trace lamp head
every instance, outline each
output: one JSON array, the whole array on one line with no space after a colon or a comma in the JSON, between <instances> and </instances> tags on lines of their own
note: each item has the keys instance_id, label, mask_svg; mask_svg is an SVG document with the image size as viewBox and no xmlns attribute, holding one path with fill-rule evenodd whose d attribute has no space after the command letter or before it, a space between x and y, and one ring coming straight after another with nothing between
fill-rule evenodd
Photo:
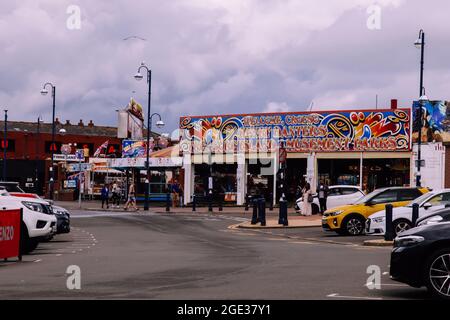
<instances>
[{"instance_id":1,"label":"lamp head","mask_svg":"<svg viewBox=\"0 0 450 320\"><path fill-rule=\"evenodd\" d=\"M429 100L428 98L425 94L423 95L419 98L419 103L423 105L424 104L426 104Z\"/></svg>"},{"instance_id":2,"label":"lamp head","mask_svg":"<svg viewBox=\"0 0 450 320\"><path fill-rule=\"evenodd\" d=\"M141 81L143 79L143 75L139 72L137 72L134 77L137 81Z\"/></svg>"},{"instance_id":3,"label":"lamp head","mask_svg":"<svg viewBox=\"0 0 450 320\"><path fill-rule=\"evenodd\" d=\"M59 130L59 134L63 135L66 134L66 129L62 128Z\"/></svg>"},{"instance_id":4,"label":"lamp head","mask_svg":"<svg viewBox=\"0 0 450 320\"><path fill-rule=\"evenodd\" d=\"M159 129L160 128L164 127L165 123L161 120L160 120L158 121L157 121L156 125Z\"/></svg>"},{"instance_id":5,"label":"lamp head","mask_svg":"<svg viewBox=\"0 0 450 320\"><path fill-rule=\"evenodd\" d=\"M48 90L44 88L40 91L41 95L46 96L48 94Z\"/></svg>"}]
</instances>

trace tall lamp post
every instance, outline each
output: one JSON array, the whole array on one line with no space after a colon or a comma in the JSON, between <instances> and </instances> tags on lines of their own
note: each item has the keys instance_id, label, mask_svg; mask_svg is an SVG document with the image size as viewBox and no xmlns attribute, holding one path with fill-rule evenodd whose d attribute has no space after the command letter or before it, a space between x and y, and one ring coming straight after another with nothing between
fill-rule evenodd
<instances>
[{"instance_id":1,"label":"tall lamp post","mask_svg":"<svg viewBox=\"0 0 450 320\"><path fill-rule=\"evenodd\" d=\"M49 91L47 89L48 86L50 86L52 91L52 133L51 154L51 168L50 189L50 194L49 196L51 200L53 200L54 184L55 175L54 174L54 154L56 150L55 141L55 106L56 88L52 83L48 82L49 83L45 83L41 91L41 93L43 96L47 95Z\"/></svg>"},{"instance_id":2,"label":"tall lamp post","mask_svg":"<svg viewBox=\"0 0 450 320\"><path fill-rule=\"evenodd\" d=\"M418 125L418 140L417 163L416 187L421 187L421 155L422 133L422 122L423 118L422 111L424 105L428 100L424 92L423 82L424 60L425 38L425 34L422 28L419 32L419 37L413 44L419 49L421 49L420 72L419 108L418 116L419 120Z\"/></svg>"},{"instance_id":3,"label":"tall lamp post","mask_svg":"<svg viewBox=\"0 0 450 320\"><path fill-rule=\"evenodd\" d=\"M3 181L7 181L7 150L8 146L7 135L7 118L8 120L7 114L8 110L4 110L5 114L4 123L4 133L3 148L4 152L3 159Z\"/></svg>"},{"instance_id":4,"label":"tall lamp post","mask_svg":"<svg viewBox=\"0 0 450 320\"><path fill-rule=\"evenodd\" d=\"M157 126L159 127L164 125L159 114L155 113L151 115L151 80L152 72L150 68L149 69L143 61L137 72L134 77L138 81L143 80L143 75L141 74L141 70L144 69L147 71L148 95L147 123L147 140L146 161L145 165L146 169L146 184L145 195L144 210L149 211L149 183L150 179L149 154L149 150L148 150L150 143L151 121L152 116L158 115L160 120L157 122Z\"/></svg>"}]
</instances>

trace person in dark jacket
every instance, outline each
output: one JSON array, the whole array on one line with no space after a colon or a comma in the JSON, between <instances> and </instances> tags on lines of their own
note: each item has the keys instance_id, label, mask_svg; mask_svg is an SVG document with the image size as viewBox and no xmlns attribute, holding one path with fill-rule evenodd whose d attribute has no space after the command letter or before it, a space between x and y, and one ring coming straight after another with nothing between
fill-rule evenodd
<instances>
[{"instance_id":1,"label":"person in dark jacket","mask_svg":"<svg viewBox=\"0 0 450 320\"><path fill-rule=\"evenodd\" d=\"M325 214L324 213L327 209L327 200L329 189L327 184L322 181L320 183L317 191L319 203L320 205L320 210L321 214Z\"/></svg>"},{"instance_id":2,"label":"person in dark jacket","mask_svg":"<svg viewBox=\"0 0 450 320\"><path fill-rule=\"evenodd\" d=\"M105 201L106 203L106 208L109 209L109 189L107 185L105 184L104 184L101 190L102 210L104 207Z\"/></svg>"}]
</instances>

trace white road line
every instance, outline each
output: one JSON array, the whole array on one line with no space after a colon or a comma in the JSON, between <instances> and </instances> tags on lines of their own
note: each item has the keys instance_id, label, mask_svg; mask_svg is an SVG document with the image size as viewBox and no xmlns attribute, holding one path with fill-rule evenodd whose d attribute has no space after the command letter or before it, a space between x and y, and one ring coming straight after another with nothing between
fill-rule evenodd
<instances>
[{"instance_id":1,"label":"white road line","mask_svg":"<svg viewBox=\"0 0 450 320\"><path fill-rule=\"evenodd\" d=\"M43 259L38 259L32 262L34 262L35 263L43 261L41 260Z\"/></svg>"},{"instance_id":2,"label":"white road line","mask_svg":"<svg viewBox=\"0 0 450 320\"><path fill-rule=\"evenodd\" d=\"M350 299L367 300L383 300L383 298L377 297L369 297L351 296L340 295L337 293L332 293L334 294L330 294L326 296L330 298L346 299Z\"/></svg>"},{"instance_id":3,"label":"white road line","mask_svg":"<svg viewBox=\"0 0 450 320\"><path fill-rule=\"evenodd\" d=\"M382 283L379 285L384 286L389 286L406 287L411 287L405 284L394 284L396 283L388 284ZM373 285L376 285L372 282L368 283L367 283L362 286L366 287Z\"/></svg>"}]
</instances>

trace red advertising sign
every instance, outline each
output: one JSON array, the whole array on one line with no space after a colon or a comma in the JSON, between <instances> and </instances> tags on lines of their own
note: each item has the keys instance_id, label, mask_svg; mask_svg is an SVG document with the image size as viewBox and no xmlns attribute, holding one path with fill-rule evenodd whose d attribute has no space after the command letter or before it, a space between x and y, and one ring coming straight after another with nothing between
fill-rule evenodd
<instances>
[{"instance_id":1,"label":"red advertising sign","mask_svg":"<svg viewBox=\"0 0 450 320\"><path fill-rule=\"evenodd\" d=\"M15 210L0 210L0 259L4 259L12 257L19 257L20 255L19 249L20 239L21 215L21 209Z\"/></svg>"}]
</instances>

